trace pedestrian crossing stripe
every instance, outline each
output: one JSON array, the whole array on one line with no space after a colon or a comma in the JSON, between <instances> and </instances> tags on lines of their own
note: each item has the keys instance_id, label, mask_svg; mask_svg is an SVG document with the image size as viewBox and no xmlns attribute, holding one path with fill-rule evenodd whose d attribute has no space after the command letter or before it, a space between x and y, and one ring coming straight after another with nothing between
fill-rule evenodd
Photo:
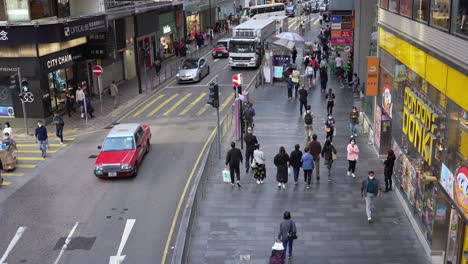
<instances>
[{"instance_id":1,"label":"pedestrian crossing stripe","mask_svg":"<svg viewBox=\"0 0 468 264\"><path fill-rule=\"evenodd\" d=\"M172 112L181 104L186 100L193 94L191 93L189 93L187 94L177 102L173 105L164 113L163 112L163 116L167 116Z\"/></svg>"},{"instance_id":2,"label":"pedestrian crossing stripe","mask_svg":"<svg viewBox=\"0 0 468 264\"><path fill-rule=\"evenodd\" d=\"M204 92L202 94L187 106L179 115L180 116L184 115L190 110L202 99L208 94Z\"/></svg>"},{"instance_id":3,"label":"pedestrian crossing stripe","mask_svg":"<svg viewBox=\"0 0 468 264\"><path fill-rule=\"evenodd\" d=\"M17 168L21 168L32 169L37 167L37 165L35 164L17 164L16 166Z\"/></svg>"},{"instance_id":4,"label":"pedestrian crossing stripe","mask_svg":"<svg viewBox=\"0 0 468 264\"><path fill-rule=\"evenodd\" d=\"M199 116L200 116L207 110L210 105L207 104L205 105L198 111L196 115Z\"/></svg>"},{"instance_id":5,"label":"pedestrian crossing stripe","mask_svg":"<svg viewBox=\"0 0 468 264\"><path fill-rule=\"evenodd\" d=\"M17 143L17 147L38 147L38 144L36 143ZM53 144L48 144L50 148L51 147L65 147L68 145L66 144L59 144L51 143Z\"/></svg>"},{"instance_id":6,"label":"pedestrian crossing stripe","mask_svg":"<svg viewBox=\"0 0 468 264\"><path fill-rule=\"evenodd\" d=\"M138 111L132 115L134 116L132 117L136 117L138 116L142 113L152 105L159 100L164 97L164 95L160 95L154 99L143 107Z\"/></svg>"},{"instance_id":7,"label":"pedestrian crossing stripe","mask_svg":"<svg viewBox=\"0 0 468 264\"><path fill-rule=\"evenodd\" d=\"M149 117L153 116L154 115L165 106L173 100L180 94L177 93L173 95L172 96L162 103L147 115Z\"/></svg>"},{"instance_id":8,"label":"pedestrian crossing stripe","mask_svg":"<svg viewBox=\"0 0 468 264\"><path fill-rule=\"evenodd\" d=\"M219 110L219 112L222 112L227 105L233 100L235 93L231 93L225 101L224 101ZM214 114L216 114L215 112Z\"/></svg>"},{"instance_id":9,"label":"pedestrian crossing stripe","mask_svg":"<svg viewBox=\"0 0 468 264\"><path fill-rule=\"evenodd\" d=\"M3 181L1 185L3 186L7 186L11 184L11 182Z\"/></svg>"},{"instance_id":10,"label":"pedestrian crossing stripe","mask_svg":"<svg viewBox=\"0 0 468 264\"><path fill-rule=\"evenodd\" d=\"M41 161L46 160L42 157L17 157L17 160L22 161Z\"/></svg>"},{"instance_id":11,"label":"pedestrian crossing stripe","mask_svg":"<svg viewBox=\"0 0 468 264\"><path fill-rule=\"evenodd\" d=\"M5 172L7 173L2 173L1 176L6 177L19 177L24 176L24 173L13 173Z\"/></svg>"},{"instance_id":12,"label":"pedestrian crossing stripe","mask_svg":"<svg viewBox=\"0 0 468 264\"><path fill-rule=\"evenodd\" d=\"M43 153L39 150L25 150L21 149L16 151L18 153L35 153L39 154ZM48 153L54 154L57 153L57 150L47 150L47 154Z\"/></svg>"}]
</instances>

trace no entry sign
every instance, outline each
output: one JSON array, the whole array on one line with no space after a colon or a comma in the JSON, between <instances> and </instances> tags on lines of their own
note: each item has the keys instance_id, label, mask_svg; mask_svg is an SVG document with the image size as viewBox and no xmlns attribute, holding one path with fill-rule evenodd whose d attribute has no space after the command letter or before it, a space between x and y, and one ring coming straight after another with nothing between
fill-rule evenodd
<instances>
[{"instance_id":1,"label":"no entry sign","mask_svg":"<svg viewBox=\"0 0 468 264\"><path fill-rule=\"evenodd\" d=\"M234 88L235 87L239 87L237 86L242 85L242 75L240 74L235 74L237 75L233 75L232 80Z\"/></svg>"},{"instance_id":2,"label":"no entry sign","mask_svg":"<svg viewBox=\"0 0 468 264\"><path fill-rule=\"evenodd\" d=\"M93 66L92 71L93 71L93 75L97 77L101 76L103 72L103 68L99 65L95 65L97 66Z\"/></svg>"}]
</instances>

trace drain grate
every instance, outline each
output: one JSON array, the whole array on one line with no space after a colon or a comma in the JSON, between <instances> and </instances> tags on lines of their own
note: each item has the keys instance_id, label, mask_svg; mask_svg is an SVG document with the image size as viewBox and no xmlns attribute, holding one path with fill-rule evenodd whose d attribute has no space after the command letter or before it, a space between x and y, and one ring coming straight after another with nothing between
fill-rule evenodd
<instances>
[{"instance_id":1,"label":"drain grate","mask_svg":"<svg viewBox=\"0 0 468 264\"><path fill-rule=\"evenodd\" d=\"M97 158L98 155L91 155L87 158L92 159L93 159Z\"/></svg>"}]
</instances>

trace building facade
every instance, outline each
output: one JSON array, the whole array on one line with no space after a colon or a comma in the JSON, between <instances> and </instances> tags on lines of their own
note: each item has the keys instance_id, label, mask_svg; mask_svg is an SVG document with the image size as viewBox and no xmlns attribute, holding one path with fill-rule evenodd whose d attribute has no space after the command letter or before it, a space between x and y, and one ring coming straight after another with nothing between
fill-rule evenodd
<instances>
[{"instance_id":1,"label":"building facade","mask_svg":"<svg viewBox=\"0 0 468 264\"><path fill-rule=\"evenodd\" d=\"M395 184L399 189L400 197L415 228L428 253L433 257L434 263L467 263L468 249L468 90L468 1L460 0L380 0L378 12L378 39L379 75L377 96L373 97L374 101L373 121L370 125L369 141L373 143L378 153L384 157L389 149L393 149L398 157L394 170Z\"/></svg>"}]
</instances>

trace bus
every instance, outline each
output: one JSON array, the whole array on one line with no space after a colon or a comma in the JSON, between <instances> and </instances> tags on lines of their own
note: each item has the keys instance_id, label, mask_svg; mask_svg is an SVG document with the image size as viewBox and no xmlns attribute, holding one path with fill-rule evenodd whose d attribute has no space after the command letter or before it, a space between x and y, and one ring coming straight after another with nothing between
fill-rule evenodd
<instances>
[{"instance_id":1,"label":"bus","mask_svg":"<svg viewBox=\"0 0 468 264\"><path fill-rule=\"evenodd\" d=\"M284 16L285 14L285 4L281 3L274 3L276 4L271 4L252 6L244 8L243 9L241 15L241 23L251 19L253 18L260 19L264 19L268 18L272 16Z\"/></svg>"}]
</instances>

